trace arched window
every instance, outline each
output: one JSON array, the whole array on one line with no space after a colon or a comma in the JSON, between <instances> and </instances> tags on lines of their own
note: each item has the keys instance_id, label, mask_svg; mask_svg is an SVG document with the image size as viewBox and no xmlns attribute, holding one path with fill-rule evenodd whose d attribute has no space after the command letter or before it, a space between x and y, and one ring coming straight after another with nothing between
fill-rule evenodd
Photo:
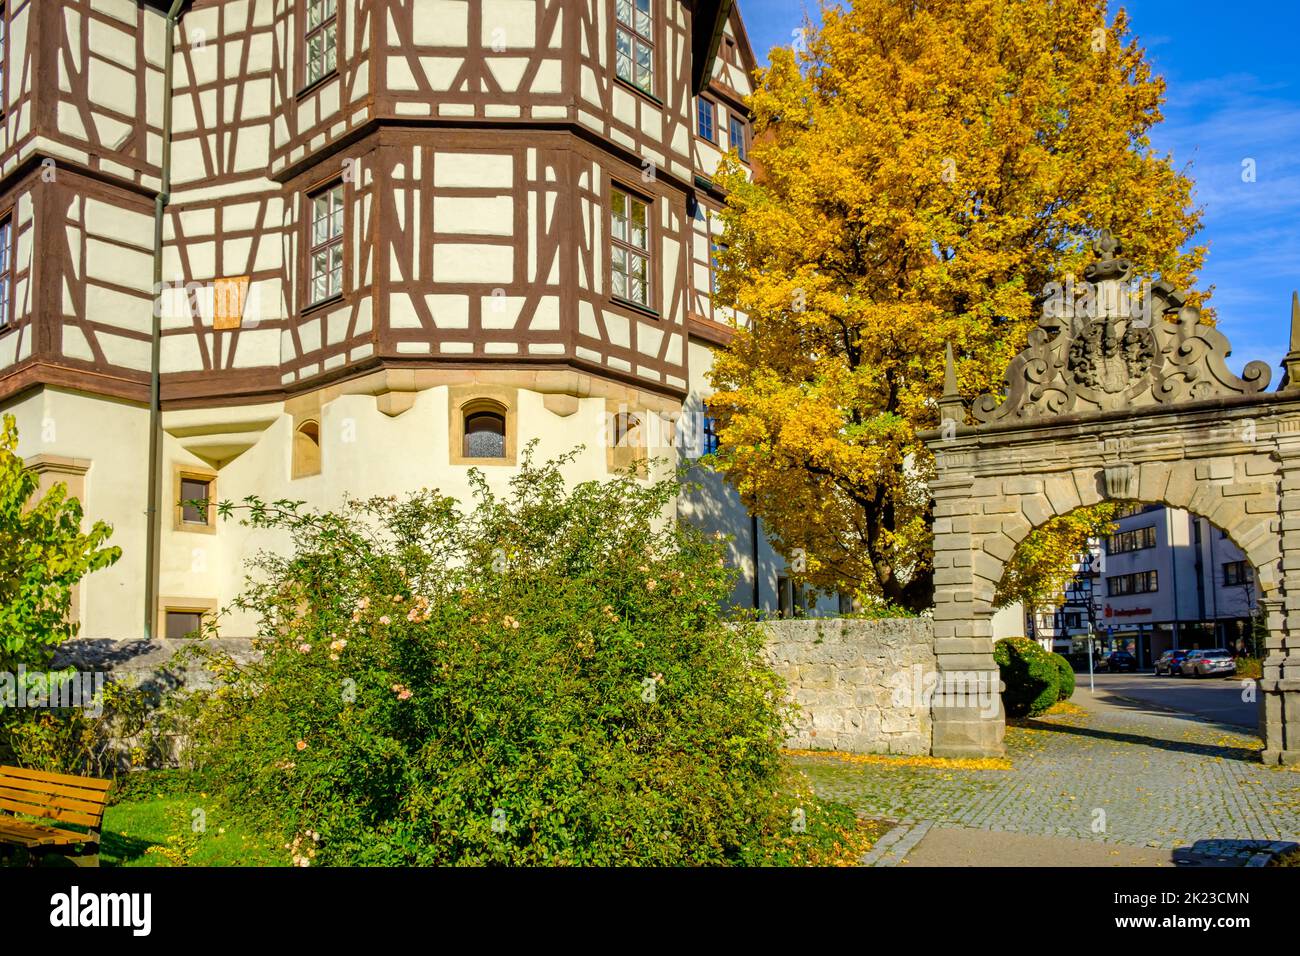
<instances>
[{"instance_id":1,"label":"arched window","mask_svg":"<svg viewBox=\"0 0 1300 956\"><path fill-rule=\"evenodd\" d=\"M467 458L484 459L506 459L506 419L504 411L478 403L467 408L464 414L463 456Z\"/></svg>"},{"instance_id":2,"label":"arched window","mask_svg":"<svg viewBox=\"0 0 1300 956\"><path fill-rule=\"evenodd\" d=\"M448 394L449 432L448 460L451 465L475 465L491 467L512 466L516 464L518 424L517 419L518 399L516 389L488 384L473 383L451 387Z\"/></svg>"},{"instance_id":3,"label":"arched window","mask_svg":"<svg viewBox=\"0 0 1300 956\"><path fill-rule=\"evenodd\" d=\"M640 415L625 411L615 412L611 410L607 419L607 469L612 472L625 472L632 468L638 474L644 475L647 453L647 443L642 420Z\"/></svg>"},{"instance_id":4,"label":"arched window","mask_svg":"<svg viewBox=\"0 0 1300 956\"><path fill-rule=\"evenodd\" d=\"M641 442L640 419L636 415L629 413L620 413L615 416L613 433L614 447L639 447Z\"/></svg>"},{"instance_id":5,"label":"arched window","mask_svg":"<svg viewBox=\"0 0 1300 956\"><path fill-rule=\"evenodd\" d=\"M315 421L308 421L303 423L296 429L293 440L291 474L294 479L319 474L321 470L320 424Z\"/></svg>"}]
</instances>

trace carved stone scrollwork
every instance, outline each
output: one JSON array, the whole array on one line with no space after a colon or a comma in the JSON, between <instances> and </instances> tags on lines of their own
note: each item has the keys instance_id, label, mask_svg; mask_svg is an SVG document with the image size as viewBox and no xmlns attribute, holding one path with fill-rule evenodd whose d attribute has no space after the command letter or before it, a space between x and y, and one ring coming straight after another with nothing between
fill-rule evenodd
<instances>
[{"instance_id":1,"label":"carved stone scrollwork","mask_svg":"<svg viewBox=\"0 0 1300 956\"><path fill-rule=\"evenodd\" d=\"M1252 395L1266 390L1272 373L1264 362L1248 362L1240 378L1229 371L1226 362L1232 350L1225 335L1200 321L1199 310L1185 305L1186 295L1159 281L1138 293L1124 285L1134 270L1129 260L1118 258L1119 246L1107 232L1093 246L1100 260L1086 268L1081 293L1076 299L1072 283L1066 296L1050 295L1038 327L1030 332L1026 349L1012 360L1006 372L1006 395L982 395L974 402L973 415L978 422L995 422L1048 416L1169 405L1223 396Z\"/></svg>"}]
</instances>

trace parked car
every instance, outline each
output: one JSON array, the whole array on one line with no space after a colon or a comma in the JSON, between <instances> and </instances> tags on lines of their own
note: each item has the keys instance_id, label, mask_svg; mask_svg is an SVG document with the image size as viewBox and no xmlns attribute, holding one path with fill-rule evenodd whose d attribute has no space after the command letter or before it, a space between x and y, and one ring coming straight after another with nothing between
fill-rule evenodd
<instances>
[{"instance_id":1,"label":"parked car","mask_svg":"<svg viewBox=\"0 0 1300 956\"><path fill-rule=\"evenodd\" d=\"M1137 672L1137 662L1132 654L1122 651L1115 651L1105 657L1102 662L1103 669L1109 672L1119 672L1126 671Z\"/></svg>"},{"instance_id":2,"label":"parked car","mask_svg":"<svg viewBox=\"0 0 1300 956\"><path fill-rule=\"evenodd\" d=\"M1191 650L1181 662L1181 671L1183 675L1196 677L1213 676L1226 676L1236 673L1236 663L1229 649Z\"/></svg>"},{"instance_id":3,"label":"parked car","mask_svg":"<svg viewBox=\"0 0 1300 956\"><path fill-rule=\"evenodd\" d=\"M1172 649L1164 652L1156 661L1154 667L1154 674L1158 676L1165 674L1172 676L1180 676L1182 662L1189 652L1185 649Z\"/></svg>"}]
</instances>

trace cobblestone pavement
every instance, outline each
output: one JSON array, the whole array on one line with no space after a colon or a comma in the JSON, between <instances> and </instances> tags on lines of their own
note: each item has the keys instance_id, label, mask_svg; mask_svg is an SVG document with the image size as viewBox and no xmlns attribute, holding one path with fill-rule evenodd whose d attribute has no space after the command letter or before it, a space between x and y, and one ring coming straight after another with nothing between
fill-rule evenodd
<instances>
[{"instance_id":1,"label":"cobblestone pavement","mask_svg":"<svg viewBox=\"0 0 1300 956\"><path fill-rule=\"evenodd\" d=\"M878 867L895 866L902 862L934 825L929 822L916 824L902 824L893 828L883 835L873 848L862 859L860 865Z\"/></svg>"},{"instance_id":2,"label":"cobblestone pavement","mask_svg":"<svg viewBox=\"0 0 1300 956\"><path fill-rule=\"evenodd\" d=\"M1089 710L1074 716L1053 717L1007 729L1007 751L1013 770L957 770L910 766L905 762L852 763L823 757L795 757L822 796L848 803L866 815L896 820L903 824L942 824L1197 852L1202 847L1221 855L1238 840L1245 856L1259 850L1243 841L1300 841L1300 771L1266 767L1257 762L1259 739L1187 717L1135 712L1080 700ZM888 858L901 855L886 848Z\"/></svg>"}]
</instances>

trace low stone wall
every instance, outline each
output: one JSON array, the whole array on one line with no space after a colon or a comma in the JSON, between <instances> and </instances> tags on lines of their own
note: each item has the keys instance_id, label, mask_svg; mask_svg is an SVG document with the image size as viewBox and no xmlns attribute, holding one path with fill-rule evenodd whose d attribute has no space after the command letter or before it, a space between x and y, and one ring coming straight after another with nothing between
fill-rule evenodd
<instances>
[{"instance_id":1,"label":"low stone wall","mask_svg":"<svg viewBox=\"0 0 1300 956\"><path fill-rule=\"evenodd\" d=\"M799 715L787 745L801 749L835 750L853 753L929 754L931 746L931 714L924 681L934 674L936 663L932 622L925 618L869 620L824 618L767 622L767 658L786 683ZM210 675L192 665L178 672L169 666L175 653L190 642L158 639L151 642L77 640L60 647L56 665L108 671L130 683L170 687L182 682L193 687L211 686ZM219 639L208 643L244 662L253 654L248 640Z\"/></svg>"},{"instance_id":2,"label":"low stone wall","mask_svg":"<svg viewBox=\"0 0 1300 956\"><path fill-rule=\"evenodd\" d=\"M789 746L801 749L818 749L862 753L929 754L931 745L931 721L929 705L915 691L936 665L932 622L926 618L873 620L843 619L790 620L768 623L767 655L773 667L789 686L790 695L800 712Z\"/></svg>"},{"instance_id":3,"label":"low stone wall","mask_svg":"<svg viewBox=\"0 0 1300 956\"><path fill-rule=\"evenodd\" d=\"M214 686L210 674L195 661L175 658L179 651L192 645L194 640L157 638L121 641L97 639L75 639L60 646L55 652L53 664L56 668L71 666L80 670L104 671L132 686L171 688L182 682L188 687L204 689ZM207 649L229 655L241 664L254 658L251 641L245 638L210 638L204 643Z\"/></svg>"}]
</instances>

